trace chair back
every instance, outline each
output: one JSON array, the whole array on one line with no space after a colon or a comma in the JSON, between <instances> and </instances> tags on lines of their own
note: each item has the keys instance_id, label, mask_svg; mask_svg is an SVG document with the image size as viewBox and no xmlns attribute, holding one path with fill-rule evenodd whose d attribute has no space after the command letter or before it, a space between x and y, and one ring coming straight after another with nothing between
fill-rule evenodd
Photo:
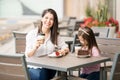
<instances>
[{"instance_id":1,"label":"chair back","mask_svg":"<svg viewBox=\"0 0 120 80\"><path fill-rule=\"evenodd\" d=\"M76 21L76 17L68 17L68 20L62 22L62 27L59 28L59 32L61 36L65 36L69 37L73 36L73 34L75 27Z\"/></svg>"},{"instance_id":2,"label":"chair back","mask_svg":"<svg viewBox=\"0 0 120 80\"><path fill-rule=\"evenodd\" d=\"M79 25L84 23L85 22L81 20L77 20L75 24L75 31L79 31L78 30L81 26Z\"/></svg>"},{"instance_id":3,"label":"chair back","mask_svg":"<svg viewBox=\"0 0 120 80\"><path fill-rule=\"evenodd\" d=\"M113 60L113 63L110 75L110 80L120 80L120 53L116 53Z\"/></svg>"},{"instance_id":4,"label":"chair back","mask_svg":"<svg viewBox=\"0 0 120 80\"><path fill-rule=\"evenodd\" d=\"M74 23L70 23L76 20L76 17L69 17L68 22L67 24L70 25L68 24L72 24Z\"/></svg>"},{"instance_id":5,"label":"chair back","mask_svg":"<svg viewBox=\"0 0 120 80\"><path fill-rule=\"evenodd\" d=\"M11 55L7 54L0 54L0 79L3 80L30 80L27 68L24 54L12 54L14 55L10 54Z\"/></svg>"},{"instance_id":6,"label":"chair back","mask_svg":"<svg viewBox=\"0 0 120 80\"><path fill-rule=\"evenodd\" d=\"M68 36L73 36L73 33L75 29L76 21L76 17L70 17L68 21L68 24L69 26L67 30Z\"/></svg>"},{"instance_id":7,"label":"chair back","mask_svg":"<svg viewBox=\"0 0 120 80\"><path fill-rule=\"evenodd\" d=\"M24 33L17 31L13 31L13 34L15 42L15 53L24 53L25 52L25 48L26 44L25 46L26 42L26 34L28 33Z\"/></svg>"},{"instance_id":8,"label":"chair back","mask_svg":"<svg viewBox=\"0 0 120 80\"><path fill-rule=\"evenodd\" d=\"M75 50L75 46L80 46L81 44L78 38L77 34L75 34L74 37L73 42L71 46L71 52L72 54Z\"/></svg>"}]
</instances>

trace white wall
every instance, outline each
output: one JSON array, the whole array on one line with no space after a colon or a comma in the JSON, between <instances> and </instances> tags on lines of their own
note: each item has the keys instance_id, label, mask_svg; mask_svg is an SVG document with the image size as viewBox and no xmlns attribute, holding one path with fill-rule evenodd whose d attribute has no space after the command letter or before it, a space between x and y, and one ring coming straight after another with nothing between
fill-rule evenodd
<instances>
[{"instance_id":1,"label":"white wall","mask_svg":"<svg viewBox=\"0 0 120 80\"><path fill-rule=\"evenodd\" d=\"M22 15L22 7L18 0L0 0L0 17L7 17L20 16Z\"/></svg>"},{"instance_id":2,"label":"white wall","mask_svg":"<svg viewBox=\"0 0 120 80\"><path fill-rule=\"evenodd\" d=\"M119 31L120 29L120 0L116 0L116 18L119 22Z\"/></svg>"},{"instance_id":3,"label":"white wall","mask_svg":"<svg viewBox=\"0 0 120 80\"><path fill-rule=\"evenodd\" d=\"M21 0L25 5L34 11L38 13L42 13L43 10L47 8L51 8L55 9L55 10L57 13L59 18L62 18L63 16L63 0Z\"/></svg>"},{"instance_id":4,"label":"white wall","mask_svg":"<svg viewBox=\"0 0 120 80\"><path fill-rule=\"evenodd\" d=\"M63 16L64 11L63 13L64 9L63 11L64 7L63 9L63 0L0 0L0 17L10 17L14 16L17 17L22 15L23 11L21 6L20 1L26 6L35 12L40 13L42 13L43 10L47 8L51 8L55 9L55 10L57 13L59 18L62 18Z\"/></svg>"}]
</instances>

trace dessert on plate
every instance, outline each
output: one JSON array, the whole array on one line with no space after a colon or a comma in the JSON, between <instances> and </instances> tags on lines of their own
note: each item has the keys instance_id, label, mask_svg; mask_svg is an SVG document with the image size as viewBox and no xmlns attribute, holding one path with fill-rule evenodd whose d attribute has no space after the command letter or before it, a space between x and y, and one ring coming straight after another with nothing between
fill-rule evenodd
<instances>
[{"instance_id":1,"label":"dessert on plate","mask_svg":"<svg viewBox=\"0 0 120 80\"><path fill-rule=\"evenodd\" d=\"M56 51L57 52L54 52L48 55L50 57L61 57L63 55L61 54L60 53Z\"/></svg>"},{"instance_id":2,"label":"dessert on plate","mask_svg":"<svg viewBox=\"0 0 120 80\"><path fill-rule=\"evenodd\" d=\"M80 50L82 49L78 50L77 57L90 57L89 51L85 50Z\"/></svg>"}]
</instances>

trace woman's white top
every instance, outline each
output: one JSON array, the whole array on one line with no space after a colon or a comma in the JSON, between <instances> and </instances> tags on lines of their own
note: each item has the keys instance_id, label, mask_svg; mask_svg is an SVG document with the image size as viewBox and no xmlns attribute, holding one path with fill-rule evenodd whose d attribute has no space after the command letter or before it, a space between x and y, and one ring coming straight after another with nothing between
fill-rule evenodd
<instances>
[{"instance_id":1,"label":"woman's white top","mask_svg":"<svg viewBox=\"0 0 120 80\"><path fill-rule=\"evenodd\" d=\"M36 57L48 54L52 53L55 49L55 45L51 42L50 37L50 33L48 37L44 42L44 44L43 44L38 48L36 52L33 56ZM27 54L28 53L32 50L33 50L35 44L37 39L37 35L38 29L35 29L31 31L26 35L26 46L25 53L26 57L28 57ZM58 45L57 46L62 49L69 47L68 46L65 42L63 38L62 40L62 37L58 36ZM37 68L39 67L36 66L32 66L28 65L28 67Z\"/></svg>"}]
</instances>

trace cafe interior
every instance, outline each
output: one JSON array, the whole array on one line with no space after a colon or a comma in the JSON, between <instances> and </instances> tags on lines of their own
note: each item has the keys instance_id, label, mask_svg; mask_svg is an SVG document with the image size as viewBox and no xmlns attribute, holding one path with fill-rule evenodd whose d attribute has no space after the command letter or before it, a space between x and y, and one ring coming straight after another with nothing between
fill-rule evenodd
<instances>
[{"instance_id":1,"label":"cafe interior","mask_svg":"<svg viewBox=\"0 0 120 80\"><path fill-rule=\"evenodd\" d=\"M119 27L120 19L120 13L119 8L120 0L0 0L0 76L1 80L30 80L29 75L27 69L27 64L33 64L38 66L38 65L43 67L57 70L57 72L56 76L52 79L50 80L86 80L88 79L83 79L78 76L80 73L80 68L77 67L83 67L88 65L93 64L99 63L101 65L100 68L100 80L120 80L120 68L119 70L120 64L120 25ZM60 36L64 39L66 44L68 45L70 51L68 56L56 58L42 58L39 60L39 57L37 60L42 61L38 63L35 63L36 59L33 58L32 61L27 61L30 60L30 59L26 59L24 54L26 45L26 34L31 30L37 28L40 23L42 11L47 8L51 8L55 10L58 16L58 32ZM81 46L77 36L78 31L80 27L83 27L86 26L92 29L94 33L95 38L99 48L100 48L101 54L100 58L97 59L88 57L84 58L79 58L74 55L75 54L77 49ZM64 58L65 62L64 64L58 64L58 59L62 61ZM49 63L47 63L52 60L54 64L49 65ZM71 61L66 62L66 61L65 57L69 60L70 60L71 57ZM45 59L49 59L50 60L49 61L45 62ZM73 64L75 60L78 64ZM84 63L82 63L82 59ZM70 65L70 63L72 64L74 65ZM72 53L72 58L71 56ZM11 74L13 75L8 75Z\"/></svg>"}]
</instances>

